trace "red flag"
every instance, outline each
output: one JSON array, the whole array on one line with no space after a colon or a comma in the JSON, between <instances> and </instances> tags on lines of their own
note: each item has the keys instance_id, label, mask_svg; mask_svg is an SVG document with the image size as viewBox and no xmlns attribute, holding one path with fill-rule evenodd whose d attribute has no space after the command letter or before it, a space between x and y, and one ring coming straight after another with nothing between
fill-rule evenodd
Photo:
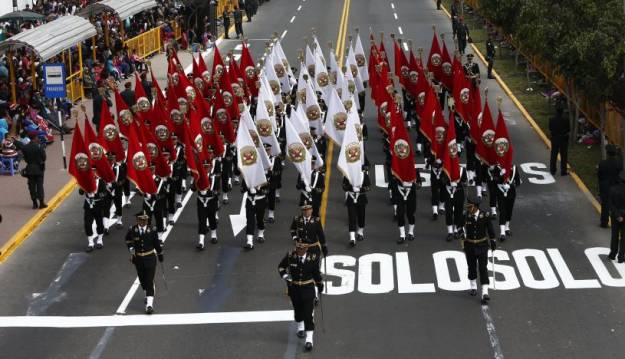
<instances>
[{"instance_id":1,"label":"red flag","mask_svg":"<svg viewBox=\"0 0 625 359\"><path fill-rule=\"evenodd\" d=\"M213 109L214 113L213 118L216 118L219 124L218 127L220 132L228 143L232 143L236 140L236 136L233 125L233 119L231 113L225 103L225 99L221 93L216 93L215 101Z\"/></svg>"},{"instance_id":2,"label":"red flag","mask_svg":"<svg viewBox=\"0 0 625 359\"><path fill-rule=\"evenodd\" d=\"M431 150L435 157L442 160L445 149L445 141L448 129L448 125L445 121L441 113L440 115L436 114L434 116L434 129L433 127L434 140L431 144ZM450 122L454 121L452 113L450 117Z\"/></svg>"},{"instance_id":3,"label":"red flag","mask_svg":"<svg viewBox=\"0 0 625 359\"><path fill-rule=\"evenodd\" d=\"M152 173L150 169L149 154L139 140L139 135L137 132L137 126L130 126L128 134L128 160L127 173L128 179L132 181L141 192L145 194L155 194L157 190Z\"/></svg>"},{"instance_id":4,"label":"red flag","mask_svg":"<svg viewBox=\"0 0 625 359\"><path fill-rule=\"evenodd\" d=\"M403 117L401 113L402 109L397 109L395 104L393 103L388 106L391 113L390 147L392 158L391 165L391 169L394 176L403 182L413 182L416 178L415 163L411 139L405 127Z\"/></svg>"},{"instance_id":5,"label":"red flag","mask_svg":"<svg viewBox=\"0 0 625 359\"><path fill-rule=\"evenodd\" d=\"M496 164L497 160L495 156L494 148L493 146L495 138L495 127L491 112L487 100L486 101L482 112L481 123L478 118L479 132L479 139L476 144L476 156L485 164L489 166Z\"/></svg>"},{"instance_id":6,"label":"red flag","mask_svg":"<svg viewBox=\"0 0 625 359\"><path fill-rule=\"evenodd\" d=\"M114 91L115 97L115 103L118 117L117 118L118 126L121 134L128 138L129 132L130 127L136 126L134 116L121 96L116 88Z\"/></svg>"},{"instance_id":7,"label":"red flag","mask_svg":"<svg viewBox=\"0 0 625 359\"><path fill-rule=\"evenodd\" d=\"M428 59L427 67L429 71L433 73L434 77L440 81L442 78L442 54L438 39L438 36L435 30L434 31L431 48Z\"/></svg>"},{"instance_id":8,"label":"red flag","mask_svg":"<svg viewBox=\"0 0 625 359\"><path fill-rule=\"evenodd\" d=\"M243 46L242 55L240 61L240 70L244 73L246 86L252 97L257 97L259 90L256 85L257 79L255 68L255 63L247 45L244 41Z\"/></svg>"},{"instance_id":9,"label":"red flag","mask_svg":"<svg viewBox=\"0 0 625 359\"><path fill-rule=\"evenodd\" d=\"M92 166L96 169L96 174L107 183L112 183L115 179L115 175L105 154L105 149L99 142L91 126L87 117L85 116L85 143L88 149Z\"/></svg>"},{"instance_id":10,"label":"red flag","mask_svg":"<svg viewBox=\"0 0 625 359\"><path fill-rule=\"evenodd\" d=\"M99 126L98 141L105 149L107 151L115 154L117 163L125 160L126 156L117 127L116 127L112 117L107 103L103 100L101 111L101 118Z\"/></svg>"},{"instance_id":11,"label":"red flag","mask_svg":"<svg viewBox=\"0 0 625 359\"><path fill-rule=\"evenodd\" d=\"M196 157L195 144L193 140L192 142L189 126L185 124L183 128L183 135L181 139L183 144L184 144L185 158L188 168L197 183L199 176L197 161Z\"/></svg>"},{"instance_id":12,"label":"red flag","mask_svg":"<svg viewBox=\"0 0 625 359\"><path fill-rule=\"evenodd\" d=\"M473 85L470 89L471 106L470 111L468 122L470 128L470 132L471 140L475 143L479 142L480 136L478 119L481 115L482 111L481 104L481 97L480 92L478 87L473 87Z\"/></svg>"},{"instance_id":13,"label":"red flag","mask_svg":"<svg viewBox=\"0 0 625 359\"><path fill-rule=\"evenodd\" d=\"M211 76L213 83L216 88L220 88L222 81L222 76L225 74L226 70L222 57L217 46L214 47L213 60Z\"/></svg>"},{"instance_id":14,"label":"red flag","mask_svg":"<svg viewBox=\"0 0 625 359\"><path fill-rule=\"evenodd\" d=\"M68 171L76 180L81 189L87 193L93 193L97 190L97 186L90 162L87 149L83 140L83 137L77 121L74 131L70 158L70 162Z\"/></svg>"},{"instance_id":15,"label":"red flag","mask_svg":"<svg viewBox=\"0 0 625 359\"><path fill-rule=\"evenodd\" d=\"M451 182L457 182L461 179L460 161L459 163L458 147L456 140L455 122L452 117L450 121L444 143L443 156L442 161L443 165L443 169L450 181Z\"/></svg>"},{"instance_id":16,"label":"red flag","mask_svg":"<svg viewBox=\"0 0 625 359\"><path fill-rule=\"evenodd\" d=\"M471 115L473 108L472 110L471 85L465 75L463 69L454 71L453 95L455 108L456 111L465 122L469 122L469 116Z\"/></svg>"},{"instance_id":17,"label":"red flag","mask_svg":"<svg viewBox=\"0 0 625 359\"><path fill-rule=\"evenodd\" d=\"M155 166L155 174L160 177L166 177L171 176L172 170L167 160L163 154L162 149L159 145L160 143L155 136L146 125L140 125L143 139L143 147L148 150L151 162L149 162Z\"/></svg>"},{"instance_id":18,"label":"red flag","mask_svg":"<svg viewBox=\"0 0 625 359\"><path fill-rule=\"evenodd\" d=\"M434 120L435 116L439 116L443 122L442 113L438 100L437 95L431 87L432 86L428 86L427 94L425 96L425 103L423 107L422 111L418 112L420 119L419 126L420 124L420 130L423 135L432 144L435 139L434 130ZM432 151L434 151L434 146L432 146Z\"/></svg>"},{"instance_id":19,"label":"red flag","mask_svg":"<svg viewBox=\"0 0 625 359\"><path fill-rule=\"evenodd\" d=\"M398 78L402 88L406 88L409 84L409 72L410 74L409 64L408 60L398 41L394 41L394 66L395 74Z\"/></svg>"},{"instance_id":20,"label":"red flag","mask_svg":"<svg viewBox=\"0 0 625 359\"><path fill-rule=\"evenodd\" d=\"M502 112L499 109L497 124L495 134L494 148L496 156L496 160L498 165L505 169L504 178L508 179L511 173L513 160L513 147L508 132Z\"/></svg>"},{"instance_id":21,"label":"red flag","mask_svg":"<svg viewBox=\"0 0 625 359\"><path fill-rule=\"evenodd\" d=\"M450 55L448 51L446 46L445 41L442 41L443 46L442 49L442 55L441 76L440 81L450 92L452 88L454 79L453 76L453 63Z\"/></svg>"}]
</instances>

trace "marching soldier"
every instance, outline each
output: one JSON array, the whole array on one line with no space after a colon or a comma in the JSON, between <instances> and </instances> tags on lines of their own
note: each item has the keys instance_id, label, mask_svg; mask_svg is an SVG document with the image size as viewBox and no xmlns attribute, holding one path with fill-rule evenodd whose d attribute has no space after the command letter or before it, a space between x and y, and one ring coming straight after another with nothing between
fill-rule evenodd
<instances>
[{"instance_id":1,"label":"marching soldier","mask_svg":"<svg viewBox=\"0 0 625 359\"><path fill-rule=\"evenodd\" d=\"M319 293L323 292L324 287L320 270L320 257L314 253L307 252L308 245L300 241L296 241L295 250L287 254L280 262L278 268L279 275L285 280L287 284L288 294L291 300L294 310L294 318L297 324L297 336L300 338L305 338L305 351L311 351L313 348L313 335L315 327L313 316L314 309L315 287Z\"/></svg>"},{"instance_id":2,"label":"marching soldier","mask_svg":"<svg viewBox=\"0 0 625 359\"><path fill-rule=\"evenodd\" d=\"M296 187L300 192L300 200L299 205L301 206L307 203L312 205L313 211L313 216L318 217L321 203L322 195L325 189L325 174L318 168L311 171L310 187L306 186L300 174ZM312 166L314 167L316 156L312 156Z\"/></svg>"},{"instance_id":3,"label":"marching soldier","mask_svg":"<svg viewBox=\"0 0 625 359\"><path fill-rule=\"evenodd\" d=\"M488 292L489 279L487 267L488 259L488 249L495 250L496 246L494 228L488 214L480 211L479 206L479 199L471 197L467 201L467 212L464 219L466 230L464 239L461 239L467 262L468 268L468 278L470 281L470 295L473 296L477 295L477 282L478 268L482 292L481 300L482 304L487 304L490 299Z\"/></svg>"},{"instance_id":4,"label":"marching soldier","mask_svg":"<svg viewBox=\"0 0 625 359\"><path fill-rule=\"evenodd\" d=\"M158 233L159 240L161 239L163 234L165 230L165 226L163 218L165 196L164 198L165 191L164 187L165 183L165 180L155 175L153 175L154 180L158 191L154 194L145 194L144 196L143 209L151 219L153 215ZM154 173L155 167L152 163L151 167L152 173Z\"/></svg>"},{"instance_id":5,"label":"marching soldier","mask_svg":"<svg viewBox=\"0 0 625 359\"><path fill-rule=\"evenodd\" d=\"M301 205L301 215L295 217L292 222L290 228L290 233L294 241L300 241L308 245L308 252L314 254L319 257L322 253L326 257L328 252L324 231L319 218L314 216L312 205L308 204Z\"/></svg>"},{"instance_id":6,"label":"marching soldier","mask_svg":"<svg viewBox=\"0 0 625 359\"><path fill-rule=\"evenodd\" d=\"M489 35L486 44L486 57L488 66L487 73L487 78L489 79L493 79L495 78L492 74L496 53L495 50L495 46L492 37L492 35Z\"/></svg>"},{"instance_id":7,"label":"marching soldier","mask_svg":"<svg viewBox=\"0 0 625 359\"><path fill-rule=\"evenodd\" d=\"M597 175L598 179L601 204L600 227L604 228L608 228L609 208L610 198L609 196L611 187L619 182L619 174L622 169L622 161L617 157L618 152L616 147L610 144L606 146L606 151L608 158L600 162L597 168Z\"/></svg>"},{"instance_id":8,"label":"marching soldier","mask_svg":"<svg viewBox=\"0 0 625 359\"><path fill-rule=\"evenodd\" d=\"M446 239L448 242L453 240L456 236L462 236L462 224L463 220L462 216L463 212L463 207L465 199L465 192L464 187L467 183L467 175L464 167L460 167L461 173L459 183L450 182L448 176L446 175L442 177L443 181L442 197L445 204L445 220L448 233Z\"/></svg>"},{"instance_id":9,"label":"marching soldier","mask_svg":"<svg viewBox=\"0 0 625 359\"><path fill-rule=\"evenodd\" d=\"M115 178L112 184L113 196L113 203L115 207L115 211L114 216L112 220L114 221L116 226L120 227L122 226L123 202L123 188L124 184L127 180L127 170L125 165L116 162L116 156L114 152L108 152L107 156L112 167L113 173L115 174Z\"/></svg>"},{"instance_id":10,"label":"marching soldier","mask_svg":"<svg viewBox=\"0 0 625 359\"><path fill-rule=\"evenodd\" d=\"M226 149L221 162L221 176L222 184L221 182L222 194L222 203L226 204L230 203L229 202L228 194L232 188L233 166L233 161L236 161L236 146L232 145L226 145Z\"/></svg>"},{"instance_id":11,"label":"marching soldier","mask_svg":"<svg viewBox=\"0 0 625 359\"><path fill-rule=\"evenodd\" d=\"M444 211L444 196L442 191L445 191L445 187L443 183L442 177L444 174L442 167L442 162L440 159L436 159L430 167L431 181L431 195L432 217L434 221L438 219L439 211ZM433 157L430 158L433 160Z\"/></svg>"},{"instance_id":12,"label":"marching soldier","mask_svg":"<svg viewBox=\"0 0 625 359\"><path fill-rule=\"evenodd\" d=\"M216 188L217 180L215 173L212 171L213 167L213 163L205 160L203 164L203 170L208 172L210 186L205 189L197 189L195 182L191 187L192 192L197 190L197 200L198 233L199 237L196 246L198 250L204 250L204 240L209 228L210 229L211 243L215 244L218 242L217 235L217 215L219 204L218 192Z\"/></svg>"},{"instance_id":13,"label":"marching soldier","mask_svg":"<svg viewBox=\"0 0 625 359\"><path fill-rule=\"evenodd\" d=\"M511 169L511 172L507 177L504 169L497 165L494 170L494 184L497 188L497 205L499 209L499 217L500 235L499 240L502 242L506 240L507 236L511 236L510 223L512 217L512 213L516 197L516 187L521 184L521 180L514 164Z\"/></svg>"},{"instance_id":14,"label":"marching soldier","mask_svg":"<svg viewBox=\"0 0 625 359\"><path fill-rule=\"evenodd\" d=\"M174 193L175 199L175 204L176 208L182 208L182 195L186 190L186 179L188 175L188 171L185 157L184 156L184 147L181 143L177 142L175 152L176 150L176 160L173 164L172 177L172 189ZM174 137L176 135L172 134L172 138L176 141Z\"/></svg>"},{"instance_id":15,"label":"marching soldier","mask_svg":"<svg viewBox=\"0 0 625 359\"><path fill-rule=\"evenodd\" d=\"M84 227L88 242L86 252L90 252L94 250L93 224L95 220L97 238L95 242L95 249L103 249L103 235L105 230L104 223L104 199L108 192L106 182L98 177L96 177L96 191L92 193L86 193L81 189L79 189L79 194L84 196L84 202L83 206L84 214Z\"/></svg>"},{"instance_id":16,"label":"marching soldier","mask_svg":"<svg viewBox=\"0 0 625 359\"><path fill-rule=\"evenodd\" d=\"M343 189L346 193L345 205L347 206L348 214L348 228L350 237L349 242L351 247L356 246L356 240L360 241L364 241L365 212L368 201L366 193L370 190L371 185L367 167L363 165L364 178L361 186L353 186L345 176L343 179Z\"/></svg>"},{"instance_id":17,"label":"marching soldier","mask_svg":"<svg viewBox=\"0 0 625 359\"><path fill-rule=\"evenodd\" d=\"M246 218L247 222L246 227L246 236L247 240L245 248L249 250L253 249L254 245L254 241L253 239L256 229L258 229L257 238L258 243L262 243L265 242L264 233L265 229L264 220L265 209L267 204L266 194L267 186L261 186L257 188L248 188L244 180L241 187L242 193L247 192L247 197L245 206L246 212Z\"/></svg>"},{"instance_id":18,"label":"marching soldier","mask_svg":"<svg viewBox=\"0 0 625 359\"><path fill-rule=\"evenodd\" d=\"M470 81L474 88L479 87L480 83L480 72L479 65L473 61L474 55L470 53L466 56L468 61L463 65L464 69L465 75L469 81Z\"/></svg>"},{"instance_id":19,"label":"marching soldier","mask_svg":"<svg viewBox=\"0 0 625 359\"><path fill-rule=\"evenodd\" d=\"M275 219L275 213L276 203L279 199L278 192L281 186L281 180L283 167L281 157L279 156L272 156L270 159L270 169L268 177L269 179L268 206L268 214L267 223L274 223ZM265 147L268 153L271 147L271 144L265 143Z\"/></svg>"},{"instance_id":20,"label":"marching soldier","mask_svg":"<svg viewBox=\"0 0 625 359\"><path fill-rule=\"evenodd\" d=\"M164 196L164 206L163 215L167 214L167 224L171 225L175 224L173 218L177 209L176 202L176 192L174 187L173 168L173 163L170 163L170 152L165 148L163 148L162 153L164 158L172 170L171 175L163 179L165 181L164 188L165 191Z\"/></svg>"},{"instance_id":21,"label":"marching soldier","mask_svg":"<svg viewBox=\"0 0 625 359\"><path fill-rule=\"evenodd\" d=\"M155 228L148 225L150 217L146 211L142 211L136 215L136 225L130 227L126 235L126 244L131 255L131 261L135 266L140 283L145 294L145 314L153 314L153 303L155 291L154 278L157 264L156 260L162 263L163 259L162 248Z\"/></svg>"},{"instance_id":22,"label":"marching soldier","mask_svg":"<svg viewBox=\"0 0 625 359\"><path fill-rule=\"evenodd\" d=\"M421 180L418 169L416 169L417 175L416 180L411 182L403 182L398 179L395 179L393 189L392 187L394 201L397 207L397 220L400 236L396 243L401 244L405 242L407 238L410 242L414 240L415 213L417 204L417 198L416 193L417 189L421 187ZM406 218L408 221L408 234L406 238L405 224Z\"/></svg>"}]
</instances>

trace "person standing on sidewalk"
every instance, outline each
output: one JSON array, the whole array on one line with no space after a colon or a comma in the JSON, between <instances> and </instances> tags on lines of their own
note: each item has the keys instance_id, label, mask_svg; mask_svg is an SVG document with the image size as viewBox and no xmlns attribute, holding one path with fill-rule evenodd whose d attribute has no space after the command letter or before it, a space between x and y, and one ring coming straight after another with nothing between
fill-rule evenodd
<instances>
[{"instance_id":1,"label":"person standing on sidewalk","mask_svg":"<svg viewBox=\"0 0 625 359\"><path fill-rule=\"evenodd\" d=\"M461 55L465 55L465 50L470 37L469 30L467 26L464 22L463 16L459 16L457 26L456 32L458 45L458 49Z\"/></svg>"},{"instance_id":2,"label":"person standing on sidewalk","mask_svg":"<svg viewBox=\"0 0 625 359\"><path fill-rule=\"evenodd\" d=\"M612 225L610 249L608 256L608 260L616 260L618 255L618 262L621 263L625 262L625 245L622 241L625 228L625 175L621 171L618 184L611 187L610 192L610 203L609 201Z\"/></svg>"},{"instance_id":3,"label":"person standing on sidewalk","mask_svg":"<svg viewBox=\"0 0 625 359\"><path fill-rule=\"evenodd\" d=\"M27 164L24 170L23 174L28 180L28 187L33 204L33 209L40 209L47 208L47 205L44 200L44 177L46 156L45 147L40 143L40 139L37 135L33 135L29 143L24 145L19 141L14 141L15 145L23 153L23 158Z\"/></svg>"},{"instance_id":4,"label":"person standing on sidewalk","mask_svg":"<svg viewBox=\"0 0 625 359\"><path fill-rule=\"evenodd\" d=\"M487 75L488 79L494 79L492 72L494 64L495 54L495 46L491 35L489 35L486 44L486 57L488 65L488 70Z\"/></svg>"},{"instance_id":5,"label":"person standing on sidewalk","mask_svg":"<svg viewBox=\"0 0 625 359\"><path fill-rule=\"evenodd\" d=\"M568 157L568 140L570 132L570 125L568 119L563 114L563 107L557 107L555 116L550 118L549 123L549 128L551 136L551 146L550 167L550 171L553 176L556 172L557 156L560 155L560 163L561 175L564 176L568 175L567 169Z\"/></svg>"},{"instance_id":6,"label":"person standing on sidewalk","mask_svg":"<svg viewBox=\"0 0 625 359\"><path fill-rule=\"evenodd\" d=\"M230 15L227 8L225 8L222 15L222 19L224 28L224 38L226 39L230 39L228 33L229 33L230 23Z\"/></svg>"},{"instance_id":7,"label":"person standing on sidewalk","mask_svg":"<svg viewBox=\"0 0 625 359\"><path fill-rule=\"evenodd\" d=\"M599 186L599 193L601 206L600 223L600 227L607 228L608 224L610 197L610 191L611 187L619 183L619 174L622 169L622 161L617 157L618 151L614 145L610 144L606 146L606 152L608 157L600 162L597 168L597 174Z\"/></svg>"},{"instance_id":8,"label":"person standing on sidewalk","mask_svg":"<svg viewBox=\"0 0 625 359\"><path fill-rule=\"evenodd\" d=\"M234 20L235 24L235 30L237 35L237 39L240 39L242 35L243 37L242 19L243 13L241 9L237 7L235 7L233 13Z\"/></svg>"}]
</instances>

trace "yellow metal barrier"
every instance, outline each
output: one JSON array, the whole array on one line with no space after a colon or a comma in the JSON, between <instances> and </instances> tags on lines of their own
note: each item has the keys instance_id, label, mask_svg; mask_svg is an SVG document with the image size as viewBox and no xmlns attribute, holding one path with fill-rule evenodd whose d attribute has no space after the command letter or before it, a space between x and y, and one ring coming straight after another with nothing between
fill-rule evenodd
<instances>
[{"instance_id":1,"label":"yellow metal barrier","mask_svg":"<svg viewBox=\"0 0 625 359\"><path fill-rule=\"evenodd\" d=\"M138 57L142 59L147 57L161 50L161 26L153 29L139 35L131 39L125 41L125 44L128 48L130 55L135 51Z\"/></svg>"},{"instance_id":2,"label":"yellow metal barrier","mask_svg":"<svg viewBox=\"0 0 625 359\"><path fill-rule=\"evenodd\" d=\"M220 0L218 1L217 10L217 17L221 17L221 16L226 8L231 12L234 8L235 6L239 8L238 1L239 0Z\"/></svg>"},{"instance_id":3,"label":"yellow metal barrier","mask_svg":"<svg viewBox=\"0 0 625 359\"><path fill-rule=\"evenodd\" d=\"M67 97L72 103L83 97L83 90L81 78L82 76L82 70L73 74L67 78Z\"/></svg>"}]
</instances>

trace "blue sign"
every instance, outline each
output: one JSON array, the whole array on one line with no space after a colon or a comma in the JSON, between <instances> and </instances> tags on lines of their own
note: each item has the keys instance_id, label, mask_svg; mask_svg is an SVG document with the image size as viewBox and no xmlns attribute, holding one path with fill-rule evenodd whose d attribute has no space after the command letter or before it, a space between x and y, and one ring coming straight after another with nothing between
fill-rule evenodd
<instances>
[{"instance_id":1,"label":"blue sign","mask_svg":"<svg viewBox=\"0 0 625 359\"><path fill-rule=\"evenodd\" d=\"M67 97L65 69L63 63L53 63L51 64L44 64L43 67L44 91L44 96L51 99L56 98L63 98Z\"/></svg>"}]
</instances>

